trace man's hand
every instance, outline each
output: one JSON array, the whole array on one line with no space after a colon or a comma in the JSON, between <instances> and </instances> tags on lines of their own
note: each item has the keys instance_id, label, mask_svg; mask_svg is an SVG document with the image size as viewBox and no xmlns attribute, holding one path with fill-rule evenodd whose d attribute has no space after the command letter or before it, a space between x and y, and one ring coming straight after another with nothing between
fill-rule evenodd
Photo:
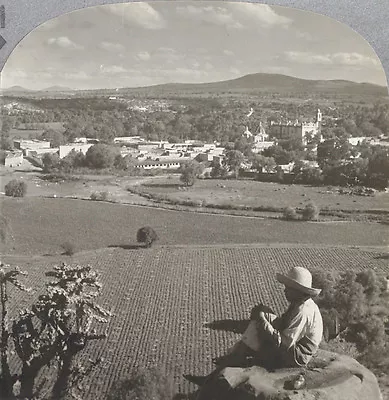
<instances>
[{"instance_id":1,"label":"man's hand","mask_svg":"<svg viewBox=\"0 0 389 400\"><path fill-rule=\"evenodd\" d=\"M265 316L266 313L273 313L273 311L268 307L264 305L261 304L256 306L251 310L250 320L254 320L258 321L260 318L261 320L266 317Z\"/></svg>"},{"instance_id":2,"label":"man's hand","mask_svg":"<svg viewBox=\"0 0 389 400\"><path fill-rule=\"evenodd\" d=\"M258 322L263 323L267 322L267 319L264 312L262 311L261 310L258 314Z\"/></svg>"}]
</instances>

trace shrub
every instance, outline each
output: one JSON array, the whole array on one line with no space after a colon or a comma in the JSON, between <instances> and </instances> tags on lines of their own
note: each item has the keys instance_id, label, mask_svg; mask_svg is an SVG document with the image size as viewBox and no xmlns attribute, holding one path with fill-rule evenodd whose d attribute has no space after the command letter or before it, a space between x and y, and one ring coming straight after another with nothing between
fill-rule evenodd
<instances>
[{"instance_id":1,"label":"shrub","mask_svg":"<svg viewBox=\"0 0 389 400\"><path fill-rule=\"evenodd\" d=\"M304 208L302 212L303 219L307 221L310 220L317 220L319 215L320 210L319 209L314 203L308 203Z\"/></svg>"},{"instance_id":2,"label":"shrub","mask_svg":"<svg viewBox=\"0 0 389 400\"><path fill-rule=\"evenodd\" d=\"M357 353L355 357L374 372L386 372L388 367L389 345L387 339L387 334L389 315L389 298L387 290L387 279L384 274L378 273L372 269L368 269L361 272L350 271L342 272L314 271L312 285L323 289L315 301L322 311L326 339L330 339L339 335L339 344L342 348L344 341L355 346ZM331 350L338 351L335 341Z\"/></svg>"},{"instance_id":3,"label":"shrub","mask_svg":"<svg viewBox=\"0 0 389 400\"><path fill-rule=\"evenodd\" d=\"M74 244L70 242L66 242L61 245L61 246L64 251L64 255L72 256L76 252Z\"/></svg>"},{"instance_id":4,"label":"shrub","mask_svg":"<svg viewBox=\"0 0 389 400\"><path fill-rule=\"evenodd\" d=\"M151 247L152 243L159 239L156 233L152 228L147 226L148 227L143 227L138 230L137 235L137 242L140 243L145 243L145 247Z\"/></svg>"},{"instance_id":5,"label":"shrub","mask_svg":"<svg viewBox=\"0 0 389 400\"><path fill-rule=\"evenodd\" d=\"M5 194L6 196L17 197L24 197L27 191L27 184L23 181L14 179L9 182L5 185Z\"/></svg>"},{"instance_id":6,"label":"shrub","mask_svg":"<svg viewBox=\"0 0 389 400\"><path fill-rule=\"evenodd\" d=\"M108 199L109 193L107 191L103 191L101 192L94 192L90 195L90 199L96 201L107 201Z\"/></svg>"},{"instance_id":7,"label":"shrub","mask_svg":"<svg viewBox=\"0 0 389 400\"><path fill-rule=\"evenodd\" d=\"M162 371L154 367L149 369L140 369L132 373L129 378L120 381L113 385L113 387L107 398L109 400L134 400L138 399L169 400L174 399L174 385L172 377L168 376Z\"/></svg>"},{"instance_id":8,"label":"shrub","mask_svg":"<svg viewBox=\"0 0 389 400\"><path fill-rule=\"evenodd\" d=\"M284 219L289 220L297 220L298 218L298 216L295 208L288 206L283 211L283 215Z\"/></svg>"}]
</instances>

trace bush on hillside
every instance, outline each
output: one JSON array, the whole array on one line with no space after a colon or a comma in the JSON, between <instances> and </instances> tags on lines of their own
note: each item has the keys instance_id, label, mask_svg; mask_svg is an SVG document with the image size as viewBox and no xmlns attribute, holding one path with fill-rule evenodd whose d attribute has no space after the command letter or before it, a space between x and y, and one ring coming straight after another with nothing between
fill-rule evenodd
<instances>
[{"instance_id":1,"label":"bush on hillside","mask_svg":"<svg viewBox=\"0 0 389 400\"><path fill-rule=\"evenodd\" d=\"M152 228L147 226L148 227L143 227L138 230L137 235L137 242L140 243L144 243L147 248L152 246L153 243L157 240L158 240L158 237L156 233Z\"/></svg>"},{"instance_id":2,"label":"bush on hillside","mask_svg":"<svg viewBox=\"0 0 389 400\"><path fill-rule=\"evenodd\" d=\"M138 399L169 400L174 399L174 383L173 378L169 376L159 369L155 367L148 369L140 369L133 372L129 378L121 380L114 384L113 387L107 397L107 400L134 400Z\"/></svg>"},{"instance_id":3,"label":"bush on hillside","mask_svg":"<svg viewBox=\"0 0 389 400\"><path fill-rule=\"evenodd\" d=\"M288 206L283 211L283 215L284 219L289 220L297 220L298 218L298 216L295 208Z\"/></svg>"},{"instance_id":4,"label":"bush on hillside","mask_svg":"<svg viewBox=\"0 0 389 400\"><path fill-rule=\"evenodd\" d=\"M61 245L61 246L64 251L64 253L62 254L70 256L74 255L76 251L75 246L73 243L69 242L66 242Z\"/></svg>"},{"instance_id":5,"label":"bush on hillside","mask_svg":"<svg viewBox=\"0 0 389 400\"><path fill-rule=\"evenodd\" d=\"M357 359L375 372L385 372L389 367L389 341L387 333L389 326L389 294L387 288L387 281L384 275L369 269L361 272L349 271L340 273L320 270L313 272L313 286L322 288L322 292L315 300L322 312L325 328L329 334L336 332L341 340L338 344L343 347L342 340L354 345L357 352ZM337 351L336 347L332 350Z\"/></svg>"},{"instance_id":6,"label":"bush on hillside","mask_svg":"<svg viewBox=\"0 0 389 400\"><path fill-rule=\"evenodd\" d=\"M5 194L6 196L17 197L24 197L27 191L27 184L23 181L14 179L9 182L5 185Z\"/></svg>"},{"instance_id":7,"label":"bush on hillside","mask_svg":"<svg viewBox=\"0 0 389 400\"><path fill-rule=\"evenodd\" d=\"M90 199L96 201L107 201L108 199L109 193L107 191L103 191L101 192L94 192L90 195Z\"/></svg>"},{"instance_id":8,"label":"bush on hillside","mask_svg":"<svg viewBox=\"0 0 389 400\"><path fill-rule=\"evenodd\" d=\"M308 203L304 208L302 212L302 216L304 220L308 221L313 220L317 220L320 212L319 208L313 203Z\"/></svg>"}]
</instances>

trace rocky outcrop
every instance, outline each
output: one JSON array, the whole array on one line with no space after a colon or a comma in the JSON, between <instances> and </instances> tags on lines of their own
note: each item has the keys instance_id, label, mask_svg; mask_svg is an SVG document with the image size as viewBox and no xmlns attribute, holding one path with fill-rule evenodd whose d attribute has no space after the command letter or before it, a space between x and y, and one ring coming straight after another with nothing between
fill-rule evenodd
<instances>
[{"instance_id":1,"label":"rocky outcrop","mask_svg":"<svg viewBox=\"0 0 389 400\"><path fill-rule=\"evenodd\" d=\"M213 399L210 399L203 387L199 393L197 400L215 400L219 399L240 400L348 400L383 400L375 375L352 358L347 356L320 350L317 355L310 363L306 369L295 368L291 369L281 369L270 372L261 367L255 366L245 368L227 367L220 373L229 383L230 389L225 392L214 391ZM298 390L293 387L293 383L300 373L304 375L305 385ZM215 379L215 383L210 382L205 386L217 384Z\"/></svg>"}]
</instances>

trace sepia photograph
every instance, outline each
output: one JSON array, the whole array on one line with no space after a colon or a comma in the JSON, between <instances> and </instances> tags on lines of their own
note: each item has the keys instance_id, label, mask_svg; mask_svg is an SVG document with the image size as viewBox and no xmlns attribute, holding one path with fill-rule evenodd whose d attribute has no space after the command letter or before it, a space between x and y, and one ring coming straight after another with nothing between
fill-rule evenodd
<instances>
[{"instance_id":1,"label":"sepia photograph","mask_svg":"<svg viewBox=\"0 0 389 400\"><path fill-rule=\"evenodd\" d=\"M389 100L387 80L382 63L369 43L349 26L324 15L292 8L247 2L207 1L158 1L101 5L73 11L44 22L25 37L12 52L1 71L0 154L0 399L59 400L389 400Z\"/></svg>"}]
</instances>

